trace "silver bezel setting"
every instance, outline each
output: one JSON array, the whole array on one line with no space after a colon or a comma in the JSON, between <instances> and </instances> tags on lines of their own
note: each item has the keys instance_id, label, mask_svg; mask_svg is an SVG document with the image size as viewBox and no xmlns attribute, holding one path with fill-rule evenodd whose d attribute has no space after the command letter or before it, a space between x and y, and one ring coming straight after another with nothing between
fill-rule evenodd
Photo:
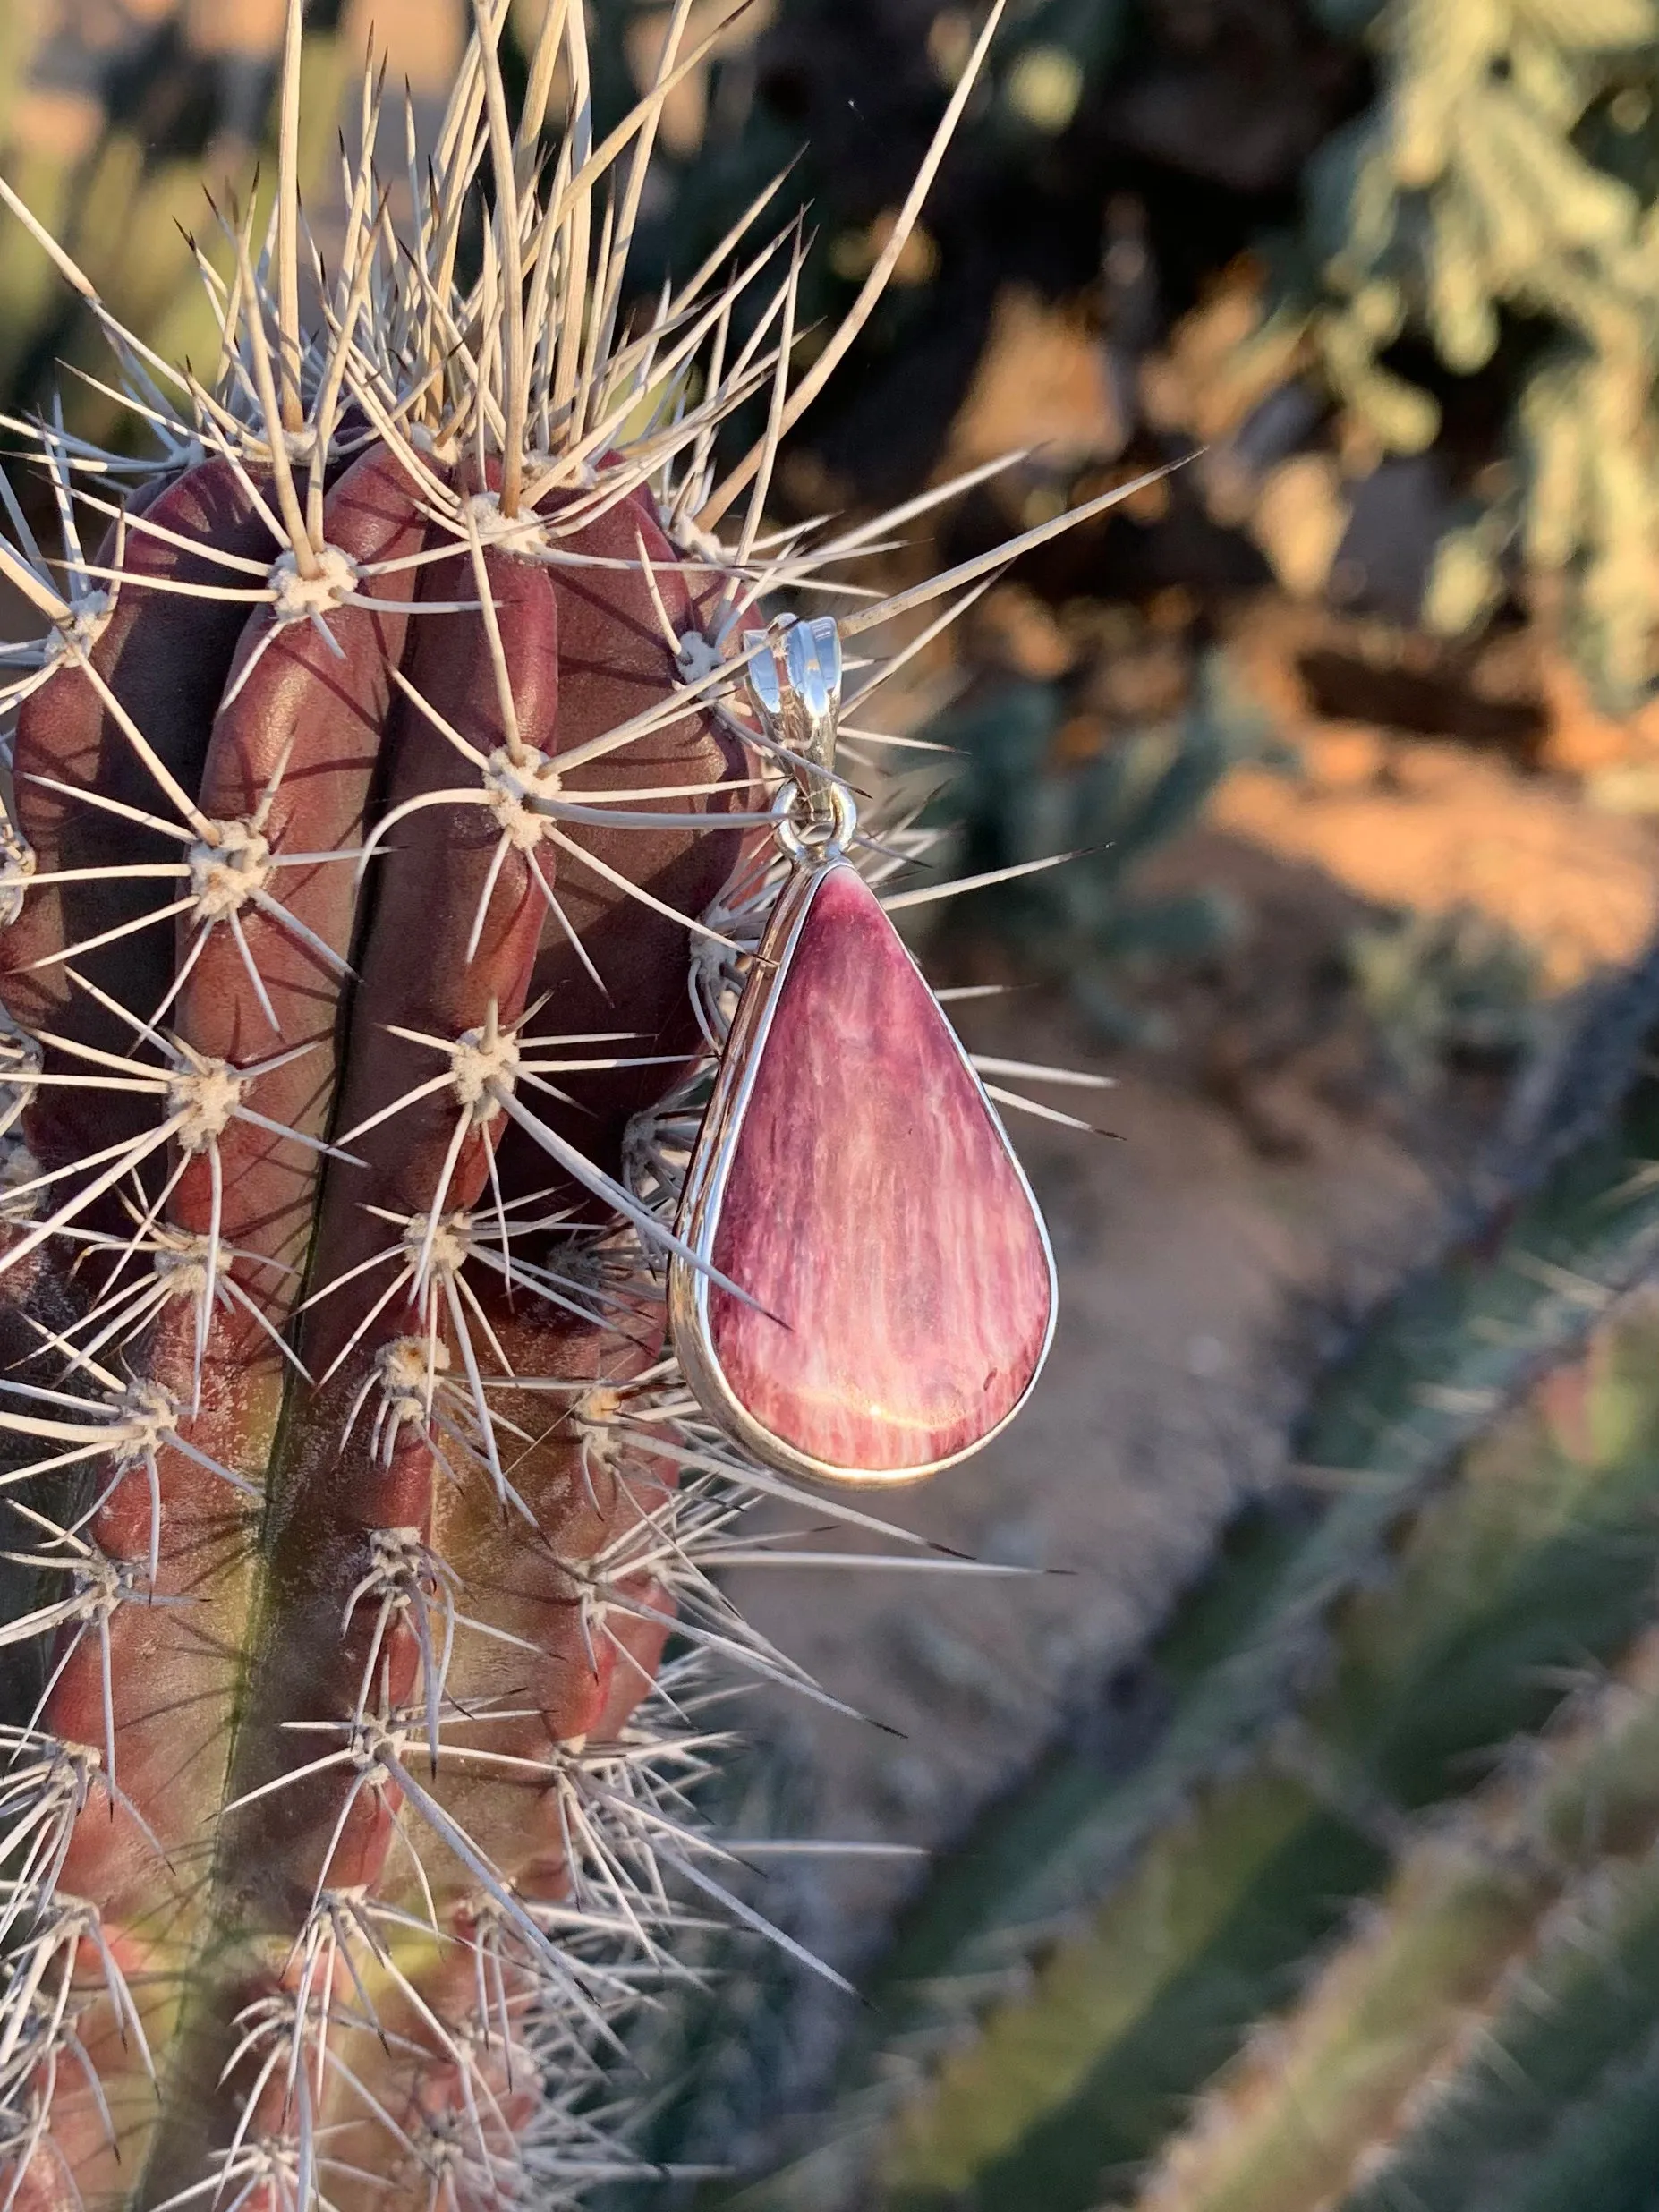
<instances>
[{"instance_id":1,"label":"silver bezel setting","mask_svg":"<svg viewBox=\"0 0 1659 2212\"><path fill-rule=\"evenodd\" d=\"M744 987L689 1168L676 1224L677 1236L695 1259L672 1255L668 1272L668 1312L676 1355L699 1403L721 1430L776 1471L823 1483L871 1486L914 1484L973 1456L1007 1427L1025 1407L1045 1365L1057 1324L1058 1285L1052 1251L1040 1210L1000 1116L942 1009L939 1016L1015 1172L1039 1235L1048 1278L1048 1320L1033 1371L1017 1400L985 1434L944 1458L900 1468L852 1468L817 1459L769 1429L738 1399L720 1364L709 1325L710 1271L728 1178L784 980L814 898L831 873L850 864L837 849L816 865L800 865L784 885Z\"/></svg>"}]
</instances>

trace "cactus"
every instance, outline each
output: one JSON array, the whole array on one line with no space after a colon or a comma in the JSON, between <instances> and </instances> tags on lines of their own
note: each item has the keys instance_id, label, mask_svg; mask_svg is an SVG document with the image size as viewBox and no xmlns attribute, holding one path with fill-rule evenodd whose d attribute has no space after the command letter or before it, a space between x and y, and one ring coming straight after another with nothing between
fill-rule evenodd
<instances>
[{"instance_id":1,"label":"cactus","mask_svg":"<svg viewBox=\"0 0 1659 2212\"><path fill-rule=\"evenodd\" d=\"M1555 1376L1531 1420L1473 1451L1458 1485L1407 1536L1391 1587L1358 1596L1339 1626L1328 1678L1258 1761L1216 1782L1164 1833L1090 1927L1044 1961L1028 1995L987 2021L983 2050L946 2063L936 2095L909 2116L890 2152L891 2201L909 2208L967 2187L975 2203L1090 2205L1104 2193L1152 2207L1325 2204L1368 2173L1387 2202L1386 2163L1396 2128L1450 2094L1441 2072L1479 2047L1486 2007L1529 1978L1532 1948L1567 1940L1560 1926L1625 1857L1640 1861L1655 1833L1650 1646L1531 1748L1525 1738L1561 1690L1550 1672L1616 1663L1649 1605L1654 1467L1646 1380L1654 1328L1648 1313L1596 1343L1588 1370ZM1286 2021L1271 2018L1349 1897L1378 1893ZM1259 2021L1241 2060L1181 2126L1180 2105L1246 2022ZM1460 1812L1451 1809L1477 1758L1511 1770ZM1139 2191L1118 2180L1173 2121L1178 2130ZM1401 1852L1391 1878L1378 1883L1391 1848Z\"/></svg>"},{"instance_id":2,"label":"cactus","mask_svg":"<svg viewBox=\"0 0 1659 2212\"><path fill-rule=\"evenodd\" d=\"M339 267L318 276L321 319L301 327L301 5L289 0L273 208L225 225L226 278L202 257L219 358L210 384L124 327L10 183L0 198L103 329L134 422L161 447L123 499L116 461L51 416L32 435L63 542L54 561L9 485L0 569L40 614L45 635L7 653L16 819L4 821L4 1465L8 1707L0 1786L0 2203L12 2208L566 2202L633 2164L610 2120L605 2064L641 1992L676 1971L676 1931L719 1903L754 1927L687 1795L724 1745L701 1710L700 1671L714 1654L785 1682L800 1673L743 1627L712 1581L745 1498L796 1493L723 1440L666 1350L662 1289L679 1175L744 969L780 877L765 835L779 769L744 701L744 629L802 588L830 591L887 524L761 536L777 446L845 352L887 281L881 266L809 368L795 361L800 232L749 243L769 191L642 325L622 317L625 260L664 102L706 55L678 0L653 89L608 137L595 138L583 9L549 9L515 120L498 48L507 9L483 0L407 238L394 235L375 165L381 90L367 74ZM1006 548L847 617L849 636L974 586ZM906 208L912 222L997 25L993 11ZM720 426L755 396L766 433L727 464ZM929 847L904 827L860 852L879 877ZM556 150L541 136L558 77L570 101ZM732 317L753 285L762 303L740 346Z\"/></svg>"},{"instance_id":3,"label":"cactus","mask_svg":"<svg viewBox=\"0 0 1659 2212\"><path fill-rule=\"evenodd\" d=\"M1299 1502L1248 1508L1212 1572L1153 1648L1145 1696L1161 1720L1150 1748L1121 1770L1063 1741L947 1856L900 1927L841 2059L835 2101L806 2148L770 2176L706 2200L750 2212L831 2212L844 2205L1085 2208L1136 2201L1133 2170L1209 2174L1207 2143L1224 2129L1243 2165L1263 2110L1289 2144L1308 2080L1327 2085L1333 2116L1349 2081L1369 2080L1379 2101L1331 2118L1356 2186L1378 2168L1368 2212L1394 2202L1378 2141L1433 2121L1455 2140L1476 2089L1518 2131L1512 2076L1481 2056L1481 2021L1504 2004L1527 2018L1534 1950L1559 1960L1594 1896L1620 1910L1655 1828L1636 1747L1650 1740L1655 1470L1652 1438L1653 1300L1640 1297L1580 1349L1608 1299L1650 1272L1659 1218L1647 1161L1659 1124L1659 1085L1642 1080L1614 1129L1577 1143L1519 1211L1509 1199L1474 1242L1400 1293L1321 1386L1297 1444L1306 1482ZM1595 2062L1585 2049L1581 2094L1623 2094L1654 2024L1633 2009ZM1221 2181L1192 2203L1294 2205L1287 2164L1260 2147L1260 2199ZM1429 2147L1408 2175L1424 2201L1460 2205ZM1508 1896L1520 1834L1552 1842L1524 1894ZM1246 2053L1173 2148L1160 2148L1217 2066ZM1313 1963L1321 1975L1289 2029L1275 2021ZM1604 1780L1628 1767L1633 1781L1629 1829ZM1309 2054L1305 2075L1277 2070L1287 2036ZM1601 1763L1567 1815L1579 1753ZM1620 1734L1612 1766L1591 1741L1603 1728ZM1572 2117L1530 2101L1527 2125ZM1340 2201L1327 2174L1305 2201ZM1466 2064L1476 2086L1445 2087Z\"/></svg>"},{"instance_id":4,"label":"cactus","mask_svg":"<svg viewBox=\"0 0 1659 2212\"><path fill-rule=\"evenodd\" d=\"M1486 0L1450 10L1424 0L1323 0L1316 12L1334 38L1375 59L1377 98L1324 138L1303 169L1300 227L1263 239L1264 293L1252 326L1196 389L1179 359L1226 311L1201 305L1173 362L1154 362L1158 426L1228 440L1199 476L1217 520L1245 523L1288 589L1301 596L1365 594L1365 559L1401 560L1401 546L1381 547L1365 483L1382 460L1438 449L1451 496L1442 492L1418 588L1399 578L1378 600L1447 637L1479 630L1510 593L1519 591L1588 675L1611 711L1627 711L1648 693L1655 673L1651 622L1658 479L1650 365L1659 300L1648 262L1655 220L1653 108L1659 16L1646 0L1577 6ZM1314 406L1285 404L1292 379L1319 394ZM1318 447L1285 462L1286 440Z\"/></svg>"},{"instance_id":5,"label":"cactus","mask_svg":"<svg viewBox=\"0 0 1659 2212\"><path fill-rule=\"evenodd\" d=\"M1347 953L1360 1001L1374 1024L1386 1057L1406 1082L1421 1092L1432 1089L1454 1055L1514 1059L1536 1043L1539 1027L1536 965L1527 948L1485 918L1464 910L1444 916L1408 915L1384 925L1353 932Z\"/></svg>"}]
</instances>

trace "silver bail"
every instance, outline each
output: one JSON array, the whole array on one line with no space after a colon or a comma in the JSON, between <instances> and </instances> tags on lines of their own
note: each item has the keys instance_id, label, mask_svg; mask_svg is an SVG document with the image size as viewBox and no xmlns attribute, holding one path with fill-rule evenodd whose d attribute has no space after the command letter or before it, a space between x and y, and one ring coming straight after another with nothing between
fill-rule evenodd
<instances>
[{"instance_id":1,"label":"silver bail","mask_svg":"<svg viewBox=\"0 0 1659 2212\"><path fill-rule=\"evenodd\" d=\"M765 734L786 753L795 757L796 779L818 809L824 804L834 764L837 725L842 686L842 659L838 625L831 617L802 620L786 617L766 633L745 632L743 642L745 651L754 651L746 671L748 691Z\"/></svg>"}]
</instances>

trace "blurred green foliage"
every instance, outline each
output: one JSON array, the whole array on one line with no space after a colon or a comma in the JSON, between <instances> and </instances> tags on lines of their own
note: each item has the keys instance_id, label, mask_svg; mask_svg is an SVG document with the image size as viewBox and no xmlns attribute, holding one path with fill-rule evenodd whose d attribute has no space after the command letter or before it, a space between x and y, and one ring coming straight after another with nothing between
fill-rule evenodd
<instances>
[{"instance_id":1,"label":"blurred green foliage","mask_svg":"<svg viewBox=\"0 0 1659 2212\"><path fill-rule=\"evenodd\" d=\"M1201 957L1229 940L1241 919L1231 901L1210 889L1161 896L1142 891L1135 880L1141 864L1195 820L1230 765L1270 752L1271 734L1218 650L1201 659L1189 704L1178 717L1103 742L1094 757L1074 762L1055 756L1067 708L1059 685L1020 681L997 685L927 724L928 739L957 749L960 766L937 804L939 814L960 826L951 851L954 872L974 875L1025 866L1059 854L1075 855L1068 864L1016 878L956 901L952 936L983 927L1017 952L1026 972L1059 983L1103 1033L1127 1039L1159 1035L1156 1014L1130 998L1125 987L1161 962Z\"/></svg>"},{"instance_id":2,"label":"blurred green foliage","mask_svg":"<svg viewBox=\"0 0 1659 2212\"><path fill-rule=\"evenodd\" d=\"M1354 932L1347 951L1359 998L1391 1061L1412 1090L1427 1093L1435 1087L1449 1064L1460 1059L1493 1062L1517 1059L1536 1042L1539 1027L1537 962L1527 946L1485 916L1464 908L1447 915L1408 915L1386 924Z\"/></svg>"},{"instance_id":3,"label":"blurred green foliage","mask_svg":"<svg viewBox=\"0 0 1659 2212\"><path fill-rule=\"evenodd\" d=\"M253 203L256 238L269 209L274 101L283 0L12 0L0 13L0 173L88 279L112 314L167 361L190 363L206 379L216 373L220 336L193 249L224 276L234 260L217 218ZM119 450L144 450L142 424L100 385L109 378L110 358L95 319L25 227L7 213L0 222L0 404L14 411L40 408L59 395L72 431ZM326 164L334 150L357 44L343 27L341 0L310 0L302 66L301 168L311 198L326 201Z\"/></svg>"},{"instance_id":4,"label":"blurred green foliage","mask_svg":"<svg viewBox=\"0 0 1659 2212\"><path fill-rule=\"evenodd\" d=\"M1198 9L1163 0L1043 0L1011 10L926 217L928 243L889 296L810 438L834 473L881 492L937 459L1003 280L1034 281L1051 293L1091 284L1126 398L1123 438L1154 454L1210 444L1195 479L1217 521L1255 537L1293 591L1362 596L1374 476L1432 450L1435 465L1423 544L1393 561L1412 572L1402 609L1434 632L1464 634L1516 593L1560 634L1612 706L1629 706L1651 688L1659 512L1653 365L1659 353L1659 11L1644 0L1221 0ZM746 198L798 155L791 192L810 203L818 233L802 314L828 318L847 303L974 34L976 10L778 0L767 27L713 64L694 133L669 152L645 246L660 268L693 259ZM1262 272L1255 313L1205 347L1198 378L1185 377L1178 317L1195 300L1203 319L1247 244ZM661 10L618 5L597 16L617 82L629 70L631 28ZM1147 362L1158 390L1133 387Z\"/></svg>"}]
</instances>

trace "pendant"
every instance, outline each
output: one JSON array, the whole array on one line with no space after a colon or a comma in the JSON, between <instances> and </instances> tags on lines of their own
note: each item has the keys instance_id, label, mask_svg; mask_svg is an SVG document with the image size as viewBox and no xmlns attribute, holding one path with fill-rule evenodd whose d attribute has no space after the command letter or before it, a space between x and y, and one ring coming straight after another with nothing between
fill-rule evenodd
<instances>
[{"instance_id":1,"label":"pendant","mask_svg":"<svg viewBox=\"0 0 1659 2212\"><path fill-rule=\"evenodd\" d=\"M764 731L792 768L778 804L778 838L793 863L745 983L687 1176L676 1229L697 1264L676 1254L669 1264L668 1308L676 1353L705 1413L765 1464L787 1473L844 1484L917 1480L971 1454L1008 1423L1031 1391L1052 1340L1056 1306L1053 1261L1034 1199L994 1109L939 1004L874 894L845 856L855 821L850 799L831 773L841 668L836 625L827 618L776 628L750 665L750 690Z\"/></svg>"}]
</instances>

